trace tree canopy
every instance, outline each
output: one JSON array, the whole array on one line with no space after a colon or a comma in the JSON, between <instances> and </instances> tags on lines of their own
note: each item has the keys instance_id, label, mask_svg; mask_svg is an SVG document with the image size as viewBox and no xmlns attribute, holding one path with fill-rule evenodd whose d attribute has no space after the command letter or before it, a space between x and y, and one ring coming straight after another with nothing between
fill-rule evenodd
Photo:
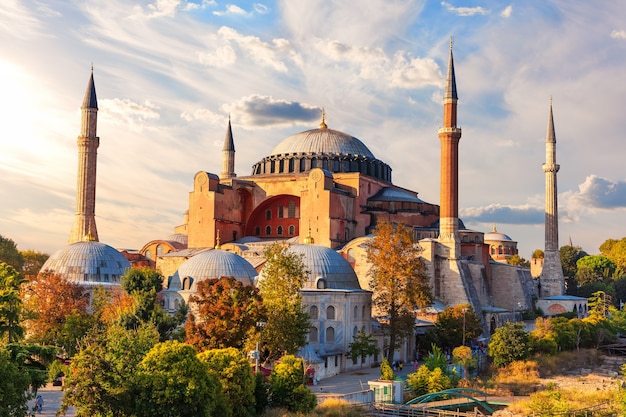
<instances>
[{"instance_id":1,"label":"tree canopy","mask_svg":"<svg viewBox=\"0 0 626 417\"><path fill-rule=\"evenodd\" d=\"M531 347L529 334L525 332L523 322L512 323L507 321L503 326L498 328L492 336L488 347L489 355L493 360L495 367L503 367L514 361L527 359L531 352Z\"/></svg>"},{"instance_id":2,"label":"tree canopy","mask_svg":"<svg viewBox=\"0 0 626 417\"><path fill-rule=\"evenodd\" d=\"M11 266L19 273L22 271L24 260L22 255L17 248L16 243L12 239L3 237L4 236L0 235L0 263L3 262Z\"/></svg>"},{"instance_id":3,"label":"tree canopy","mask_svg":"<svg viewBox=\"0 0 626 417\"><path fill-rule=\"evenodd\" d=\"M20 251L23 258L24 262L22 270L26 278L30 279L38 275L43 265L49 257L49 255L44 253L37 252L33 250Z\"/></svg>"},{"instance_id":4,"label":"tree canopy","mask_svg":"<svg viewBox=\"0 0 626 417\"><path fill-rule=\"evenodd\" d=\"M448 307L439 314L435 323L435 337L437 344L443 348L450 349L463 345L463 340L467 343L481 334L482 330L480 320L474 312L469 304L459 304L452 307ZM465 328L465 334L462 333Z\"/></svg>"},{"instance_id":5,"label":"tree canopy","mask_svg":"<svg viewBox=\"0 0 626 417\"><path fill-rule=\"evenodd\" d=\"M600 250L601 254L608 258L612 260L621 271L622 274L626 273L626 237L624 237L619 240L613 239L608 239L600 245Z\"/></svg>"},{"instance_id":6,"label":"tree canopy","mask_svg":"<svg viewBox=\"0 0 626 417\"><path fill-rule=\"evenodd\" d=\"M579 285L582 285L607 278L612 279L613 276L616 269L615 263L607 257L600 255L589 255L581 258L576 262L577 270L576 275L576 279Z\"/></svg>"},{"instance_id":7,"label":"tree canopy","mask_svg":"<svg viewBox=\"0 0 626 417\"><path fill-rule=\"evenodd\" d=\"M275 359L287 354L295 354L300 347L304 346L310 327L309 315L303 311L302 298L300 291L307 279L308 273L302 259L303 255L290 252L285 245L277 243L268 247L265 251L266 262L262 270L259 285L260 291L267 314L267 320L262 332L262 341L264 349L269 352L269 357Z\"/></svg>"},{"instance_id":8,"label":"tree canopy","mask_svg":"<svg viewBox=\"0 0 626 417\"><path fill-rule=\"evenodd\" d=\"M394 225L386 222L378 225L367 249L367 257L372 266L369 272L370 282L370 288L373 292L372 302L376 312L380 316L382 327L388 340L388 350L386 354L388 360L392 362L395 349L399 347L404 339L412 334L415 320L414 310L418 307L424 308L432 303L432 296L425 264L421 257L421 248L413 242L411 229L403 224Z\"/></svg>"},{"instance_id":9,"label":"tree canopy","mask_svg":"<svg viewBox=\"0 0 626 417\"><path fill-rule=\"evenodd\" d=\"M14 343L21 339L24 335L24 328L21 323L22 319L23 305L20 292L20 287L25 281L14 267L4 262L0 262L0 338L6 337L5 341L8 343Z\"/></svg>"}]
</instances>

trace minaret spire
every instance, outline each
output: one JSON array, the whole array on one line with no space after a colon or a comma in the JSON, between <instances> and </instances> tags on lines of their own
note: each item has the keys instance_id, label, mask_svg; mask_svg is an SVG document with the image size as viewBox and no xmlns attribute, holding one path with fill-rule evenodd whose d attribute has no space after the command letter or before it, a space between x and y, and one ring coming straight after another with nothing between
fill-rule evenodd
<instances>
[{"instance_id":1,"label":"minaret spire","mask_svg":"<svg viewBox=\"0 0 626 417\"><path fill-rule=\"evenodd\" d=\"M545 244L543 270L541 276L541 292L540 297L564 295L564 278L560 255L558 239L558 210L557 173L560 169L560 165L556 163L556 139L551 97L550 102L548 124L546 139L546 161L542 167L545 174Z\"/></svg>"},{"instance_id":2,"label":"minaret spire","mask_svg":"<svg viewBox=\"0 0 626 417\"><path fill-rule=\"evenodd\" d=\"M225 138L222 153L223 151L223 166L222 171L220 174L220 180L230 179L236 177L236 173L234 172L235 154L235 149L233 136L232 131L230 115L229 113L228 125Z\"/></svg>"},{"instance_id":3,"label":"minaret spire","mask_svg":"<svg viewBox=\"0 0 626 417\"><path fill-rule=\"evenodd\" d=\"M78 153L78 164L76 206L75 219L68 242L73 243L83 241L87 235L91 240L98 241L98 235L95 220L96 169L97 161L97 149L99 145L99 139L97 135L97 115L98 109L95 85L93 75L93 63L90 76L81 108L82 114L80 135L77 139Z\"/></svg>"},{"instance_id":4,"label":"minaret spire","mask_svg":"<svg viewBox=\"0 0 626 417\"><path fill-rule=\"evenodd\" d=\"M458 146L461 136L461 130L457 125L457 104L458 100L455 76L453 54L452 49L453 43L451 37L448 67L444 97L443 127L439 129L438 135L441 143L440 201L440 220L439 241L449 248L449 259L456 259L460 254L460 242L458 234Z\"/></svg>"}]
</instances>

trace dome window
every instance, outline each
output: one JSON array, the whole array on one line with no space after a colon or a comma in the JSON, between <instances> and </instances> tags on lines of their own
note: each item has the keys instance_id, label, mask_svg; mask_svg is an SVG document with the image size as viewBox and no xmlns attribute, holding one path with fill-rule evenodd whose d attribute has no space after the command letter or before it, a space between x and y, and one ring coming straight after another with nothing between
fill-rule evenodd
<instances>
[{"instance_id":1,"label":"dome window","mask_svg":"<svg viewBox=\"0 0 626 417\"><path fill-rule=\"evenodd\" d=\"M322 277L318 277L316 280L316 288L319 289L326 289L327 287L326 279L325 279Z\"/></svg>"}]
</instances>

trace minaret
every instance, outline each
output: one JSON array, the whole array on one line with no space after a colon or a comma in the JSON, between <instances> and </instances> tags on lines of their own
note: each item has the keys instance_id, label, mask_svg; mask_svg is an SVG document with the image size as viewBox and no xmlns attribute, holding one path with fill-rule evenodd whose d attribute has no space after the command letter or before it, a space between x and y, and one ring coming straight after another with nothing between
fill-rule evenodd
<instances>
[{"instance_id":1,"label":"minaret","mask_svg":"<svg viewBox=\"0 0 626 417\"><path fill-rule=\"evenodd\" d=\"M550 100L550 105L548 125L546 141L546 161L542 167L545 174L545 244L543 268L540 280L541 286L540 297L555 296L564 294L564 278L560 255L558 239L558 212L557 189L557 173L560 167L556 162L556 138L554 126L552 106L552 100Z\"/></svg>"},{"instance_id":2,"label":"minaret","mask_svg":"<svg viewBox=\"0 0 626 417\"><path fill-rule=\"evenodd\" d=\"M228 125L226 134L222 153L223 151L223 166L222 171L220 174L220 180L224 180L236 177L236 173L234 172L235 154L235 150L233 137L230 118L229 114Z\"/></svg>"},{"instance_id":3,"label":"minaret","mask_svg":"<svg viewBox=\"0 0 626 417\"><path fill-rule=\"evenodd\" d=\"M461 128L457 127L457 104L458 100L455 77L451 37L450 44L450 51L448 69L444 99L443 127L439 129L438 134L441 144L440 200L440 214L439 241L449 249L449 259L457 259L460 254L460 242L458 234L458 146L461 136Z\"/></svg>"},{"instance_id":4,"label":"minaret","mask_svg":"<svg viewBox=\"0 0 626 417\"><path fill-rule=\"evenodd\" d=\"M98 236L95 219L96 170L97 160L97 149L99 145L99 138L96 134L97 128L97 116L98 108L92 66L90 78L86 90L82 106L82 118L80 135L77 139L78 151L78 164L75 220L67 243L83 242L88 236L89 240L98 241Z\"/></svg>"}]
</instances>

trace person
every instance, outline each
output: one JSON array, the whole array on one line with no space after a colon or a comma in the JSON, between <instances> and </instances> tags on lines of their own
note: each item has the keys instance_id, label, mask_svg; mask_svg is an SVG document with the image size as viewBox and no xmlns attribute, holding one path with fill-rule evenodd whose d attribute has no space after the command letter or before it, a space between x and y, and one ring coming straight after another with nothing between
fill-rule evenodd
<instances>
[{"instance_id":1,"label":"person","mask_svg":"<svg viewBox=\"0 0 626 417\"><path fill-rule=\"evenodd\" d=\"M36 397L35 404L35 410L39 413L43 412L42 411L43 405L43 398L39 393Z\"/></svg>"}]
</instances>

